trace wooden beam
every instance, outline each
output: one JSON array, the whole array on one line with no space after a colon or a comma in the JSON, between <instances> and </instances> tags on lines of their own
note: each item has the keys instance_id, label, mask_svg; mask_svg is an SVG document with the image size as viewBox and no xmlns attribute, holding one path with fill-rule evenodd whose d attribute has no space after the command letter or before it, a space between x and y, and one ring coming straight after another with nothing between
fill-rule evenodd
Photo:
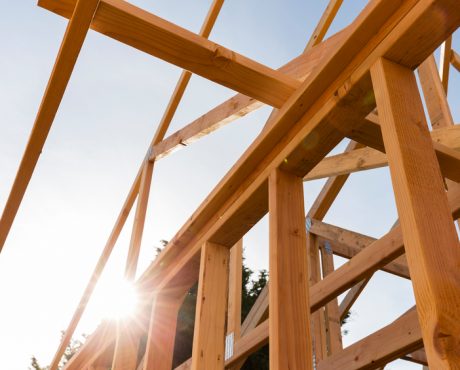
<instances>
[{"instance_id":1,"label":"wooden beam","mask_svg":"<svg viewBox=\"0 0 460 370\"><path fill-rule=\"evenodd\" d=\"M154 299L150 321L145 354L142 370L148 370L152 369L159 370L170 370L172 366L178 313L183 300L176 297L170 297L159 292Z\"/></svg>"},{"instance_id":2,"label":"wooden beam","mask_svg":"<svg viewBox=\"0 0 460 370\"><path fill-rule=\"evenodd\" d=\"M412 351L421 348L423 344L421 332L416 310L413 308L391 324L346 348L341 352L335 354L319 363L317 369L320 370L333 370L337 369L346 370L369 369L375 369Z\"/></svg>"},{"instance_id":3,"label":"wooden beam","mask_svg":"<svg viewBox=\"0 0 460 370\"><path fill-rule=\"evenodd\" d=\"M451 59L451 63L460 73L460 55L453 50L452 51Z\"/></svg>"},{"instance_id":4,"label":"wooden beam","mask_svg":"<svg viewBox=\"0 0 460 370\"><path fill-rule=\"evenodd\" d=\"M343 349L341 329L341 322L337 298L330 300L325 307L325 313L327 333L327 341L328 355L330 355L340 351ZM326 249L324 245L320 248L322 265L323 277L325 277L334 271L334 266L332 250Z\"/></svg>"},{"instance_id":5,"label":"wooden beam","mask_svg":"<svg viewBox=\"0 0 460 370\"><path fill-rule=\"evenodd\" d=\"M423 365L428 365L426 354L424 349L421 349L406 355L402 357L402 359L407 361L412 362Z\"/></svg>"},{"instance_id":6,"label":"wooden beam","mask_svg":"<svg viewBox=\"0 0 460 370\"><path fill-rule=\"evenodd\" d=\"M0 220L0 253L3 247L36 165L53 122L79 54L94 15L99 5L99 0L77 0L72 12L69 16L69 21L50 77L44 94L18 170ZM51 370L57 369L54 362Z\"/></svg>"},{"instance_id":7,"label":"wooden beam","mask_svg":"<svg viewBox=\"0 0 460 370\"><path fill-rule=\"evenodd\" d=\"M388 161L385 154L375 149L366 147L331 156L325 158L311 171L304 177L304 181L309 181L322 178L341 175L378 168L384 167L388 165ZM452 126L432 131L431 134L433 140L453 149L460 150L460 126Z\"/></svg>"},{"instance_id":8,"label":"wooden beam","mask_svg":"<svg viewBox=\"0 0 460 370\"><path fill-rule=\"evenodd\" d=\"M452 50L452 36L449 36L441 45L440 56L439 75L446 95L448 91L449 75L451 58Z\"/></svg>"},{"instance_id":9,"label":"wooden beam","mask_svg":"<svg viewBox=\"0 0 460 370\"><path fill-rule=\"evenodd\" d=\"M118 320L117 325L117 336L111 369L114 370L133 370L137 368L138 362L138 356L140 341L140 330L135 321L131 317Z\"/></svg>"},{"instance_id":10,"label":"wooden beam","mask_svg":"<svg viewBox=\"0 0 460 370\"><path fill-rule=\"evenodd\" d=\"M299 85L298 81L241 55L220 45L214 43L198 35L171 23L129 3L121 0L101 0L99 8L94 18L91 28L99 32L151 55L157 57L184 69L268 104L279 107L284 103ZM38 5L66 17L69 16L75 4L75 0L40 0Z\"/></svg>"},{"instance_id":11,"label":"wooden beam","mask_svg":"<svg viewBox=\"0 0 460 370\"><path fill-rule=\"evenodd\" d=\"M310 39L306 46L305 51L306 51L321 43L343 2L343 0L330 0L330 1L322 15L320 20L312 34Z\"/></svg>"},{"instance_id":12,"label":"wooden beam","mask_svg":"<svg viewBox=\"0 0 460 370\"><path fill-rule=\"evenodd\" d=\"M304 222L304 208L302 179L294 175L286 173L281 170L274 170L271 174L269 180L269 190L270 266L270 289L269 293L270 309L269 321L270 343L270 369L274 370L295 369L313 369L310 330L310 320L308 292L308 273L307 256L305 247L306 237Z\"/></svg>"},{"instance_id":13,"label":"wooden beam","mask_svg":"<svg viewBox=\"0 0 460 370\"><path fill-rule=\"evenodd\" d=\"M454 349L460 348L460 304L460 273L458 269L460 258L460 247L457 234L452 221L440 171L426 124L422 103L419 96L416 80L411 70L381 58L372 68L371 71L383 134L390 167L397 206L404 237L406 253L410 269L425 346L430 366L441 369L456 369L460 361L460 351Z\"/></svg>"},{"instance_id":14,"label":"wooden beam","mask_svg":"<svg viewBox=\"0 0 460 370\"><path fill-rule=\"evenodd\" d=\"M369 282L372 276L364 279L360 282L353 286L347 294L339 304L339 313L340 321L342 322L361 293Z\"/></svg>"},{"instance_id":15,"label":"wooden beam","mask_svg":"<svg viewBox=\"0 0 460 370\"><path fill-rule=\"evenodd\" d=\"M241 94L237 94L214 108L208 112L185 126L165 139L153 146L153 148L150 160L158 160L179 149L189 145L200 138L213 132L221 127L246 115L258 109L264 105L260 102L248 96ZM300 55L277 70L287 75L302 81L306 79L312 72L314 68L324 60L345 37L349 29L345 29L329 38L321 44L309 51Z\"/></svg>"},{"instance_id":16,"label":"wooden beam","mask_svg":"<svg viewBox=\"0 0 460 370\"><path fill-rule=\"evenodd\" d=\"M200 273L197 297L197 303L192 355L192 370L223 370L225 362L224 356L225 328L225 317L227 302L229 251L227 247L208 242L203 245L201 253Z\"/></svg>"},{"instance_id":17,"label":"wooden beam","mask_svg":"<svg viewBox=\"0 0 460 370\"><path fill-rule=\"evenodd\" d=\"M432 54L426 61L421 64L418 70L420 81L424 95L428 112L433 129L443 128L453 126L454 124L452 116L447 99L444 87L438 73L435 59Z\"/></svg>"},{"instance_id":18,"label":"wooden beam","mask_svg":"<svg viewBox=\"0 0 460 370\"><path fill-rule=\"evenodd\" d=\"M229 293L227 315L227 335L233 334L236 341L241 335L241 319L242 297L242 279L243 257L243 240L240 240L231 248L230 253L229 276Z\"/></svg>"}]
</instances>

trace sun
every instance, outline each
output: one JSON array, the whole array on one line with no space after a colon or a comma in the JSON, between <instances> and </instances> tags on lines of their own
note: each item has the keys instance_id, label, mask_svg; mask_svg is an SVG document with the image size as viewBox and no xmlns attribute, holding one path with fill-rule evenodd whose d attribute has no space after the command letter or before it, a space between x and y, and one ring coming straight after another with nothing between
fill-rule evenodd
<instances>
[{"instance_id":1,"label":"sun","mask_svg":"<svg viewBox=\"0 0 460 370\"><path fill-rule=\"evenodd\" d=\"M102 287L101 287L97 301L97 310L102 317L106 319L117 320L129 317L135 313L138 303L138 294L133 284L123 279L119 279L113 280L113 279Z\"/></svg>"}]
</instances>

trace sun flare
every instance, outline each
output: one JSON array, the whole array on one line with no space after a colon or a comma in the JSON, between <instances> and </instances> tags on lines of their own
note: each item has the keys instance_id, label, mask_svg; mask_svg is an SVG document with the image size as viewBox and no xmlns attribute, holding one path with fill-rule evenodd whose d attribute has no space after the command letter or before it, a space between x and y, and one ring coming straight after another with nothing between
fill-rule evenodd
<instances>
[{"instance_id":1,"label":"sun flare","mask_svg":"<svg viewBox=\"0 0 460 370\"><path fill-rule=\"evenodd\" d=\"M135 312L138 301L138 295L136 290L132 283L131 283L123 279L118 281L111 281L110 284L106 284L102 290L98 305L98 310L103 318L117 320L131 316Z\"/></svg>"}]
</instances>

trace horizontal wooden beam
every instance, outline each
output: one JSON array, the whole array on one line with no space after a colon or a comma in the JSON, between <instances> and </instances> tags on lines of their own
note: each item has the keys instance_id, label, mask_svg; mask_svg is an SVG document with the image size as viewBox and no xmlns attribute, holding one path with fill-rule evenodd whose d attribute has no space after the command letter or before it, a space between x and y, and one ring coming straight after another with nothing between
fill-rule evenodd
<instances>
[{"instance_id":1,"label":"horizontal wooden beam","mask_svg":"<svg viewBox=\"0 0 460 370\"><path fill-rule=\"evenodd\" d=\"M149 160L158 160L179 149L189 145L200 138L211 133L225 125L238 119L262 107L264 104L248 96L242 94L238 94L225 101L171 135L154 146ZM331 37L319 45L295 58L279 69L279 71L285 74L301 81L305 80L312 72L314 68L324 60L345 37L349 29L345 29Z\"/></svg>"},{"instance_id":2,"label":"horizontal wooden beam","mask_svg":"<svg viewBox=\"0 0 460 370\"><path fill-rule=\"evenodd\" d=\"M388 166L388 161L385 154L375 149L366 147L366 148L357 149L352 151L331 156L324 159L310 172L303 179L307 181L346 174ZM436 130L431 132L433 140L456 150L460 150L460 125Z\"/></svg>"},{"instance_id":3,"label":"horizontal wooden beam","mask_svg":"<svg viewBox=\"0 0 460 370\"><path fill-rule=\"evenodd\" d=\"M339 369L344 370L373 369L386 364L410 352L421 348L423 344L421 332L415 307L414 307L391 324L346 348L341 352L336 353L320 362L317 367L318 370L332 370Z\"/></svg>"},{"instance_id":4,"label":"horizontal wooden beam","mask_svg":"<svg viewBox=\"0 0 460 370\"><path fill-rule=\"evenodd\" d=\"M122 0L102 0L91 25L92 29L149 54L164 60L177 66L275 107L281 107L284 103L300 84L297 80L263 65L165 20ZM72 13L76 0L39 0L38 5L63 16L69 18Z\"/></svg>"}]
</instances>

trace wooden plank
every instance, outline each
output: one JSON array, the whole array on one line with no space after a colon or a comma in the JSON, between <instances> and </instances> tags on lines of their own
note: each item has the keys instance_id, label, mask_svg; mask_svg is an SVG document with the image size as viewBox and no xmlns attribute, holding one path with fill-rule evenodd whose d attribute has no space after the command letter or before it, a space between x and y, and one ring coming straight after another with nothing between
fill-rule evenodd
<instances>
[{"instance_id":1,"label":"wooden plank","mask_svg":"<svg viewBox=\"0 0 460 370\"><path fill-rule=\"evenodd\" d=\"M369 282L372 276L364 279L360 282L353 286L347 294L339 304L339 317L341 322L343 321L353 305L358 298L361 293Z\"/></svg>"},{"instance_id":2,"label":"wooden plank","mask_svg":"<svg viewBox=\"0 0 460 370\"><path fill-rule=\"evenodd\" d=\"M457 234L451 218L442 177L425 121L423 106L419 96L416 80L411 70L381 58L371 69L383 135L387 152L398 211L404 236L405 248L410 270L426 350L430 366L441 369L456 369L460 360L460 334L460 273L458 269L460 258L460 247Z\"/></svg>"},{"instance_id":3,"label":"wooden plank","mask_svg":"<svg viewBox=\"0 0 460 370\"><path fill-rule=\"evenodd\" d=\"M152 308L143 367L142 370L148 370L152 369L159 370L170 370L172 366L178 313L183 300L176 297L170 297L165 294L159 293L155 298Z\"/></svg>"},{"instance_id":4,"label":"wooden plank","mask_svg":"<svg viewBox=\"0 0 460 370\"><path fill-rule=\"evenodd\" d=\"M312 369L312 353L310 333L310 321L308 293L308 273L307 256L305 247L306 237L304 222L304 208L302 179L294 175L286 173L280 170L274 170L269 179L269 198L270 270L270 285L269 299L270 313L269 317L270 349L270 369L274 370L295 369Z\"/></svg>"},{"instance_id":5,"label":"wooden plank","mask_svg":"<svg viewBox=\"0 0 460 370\"><path fill-rule=\"evenodd\" d=\"M241 335L241 319L242 297L242 279L243 257L243 241L242 239L232 247L230 251L229 278L229 285L227 317L227 335L234 333L233 334L236 341Z\"/></svg>"},{"instance_id":6,"label":"wooden plank","mask_svg":"<svg viewBox=\"0 0 460 370\"><path fill-rule=\"evenodd\" d=\"M452 51L451 59L451 63L460 73L460 55L453 50Z\"/></svg>"},{"instance_id":7,"label":"wooden plank","mask_svg":"<svg viewBox=\"0 0 460 370\"><path fill-rule=\"evenodd\" d=\"M324 158L317 166L304 177L304 181L309 181L322 178L341 175L383 167L388 165L388 161L385 154L373 148L362 148ZM435 130L430 133L433 140L456 150L460 150L460 126L454 126Z\"/></svg>"},{"instance_id":8,"label":"wooden plank","mask_svg":"<svg viewBox=\"0 0 460 370\"><path fill-rule=\"evenodd\" d=\"M225 316L227 304L229 250L227 247L208 242L202 246L201 257L199 284L197 296L197 303L192 355L192 370L215 370L224 369Z\"/></svg>"},{"instance_id":9,"label":"wooden plank","mask_svg":"<svg viewBox=\"0 0 460 370\"><path fill-rule=\"evenodd\" d=\"M101 0L99 8L94 18L91 28L99 32L151 55L157 57L184 69L268 104L279 107L283 104L299 85L298 81L213 42L154 15L127 2L120 0ZM38 5L68 18L75 4L75 0L40 0Z\"/></svg>"},{"instance_id":10,"label":"wooden plank","mask_svg":"<svg viewBox=\"0 0 460 370\"><path fill-rule=\"evenodd\" d=\"M341 257L351 259L360 252L371 244L376 242L376 239L368 236L345 229L316 220L312 220L311 232L319 237L322 245L328 243L333 253ZM402 255L381 268L382 270L410 280L409 270L405 259Z\"/></svg>"},{"instance_id":11,"label":"wooden plank","mask_svg":"<svg viewBox=\"0 0 460 370\"><path fill-rule=\"evenodd\" d=\"M139 347L140 343L140 331L137 324L132 318L125 318L123 319L119 319L117 323L117 336L111 369L114 370L133 370L137 368Z\"/></svg>"},{"instance_id":12,"label":"wooden plank","mask_svg":"<svg viewBox=\"0 0 460 370\"><path fill-rule=\"evenodd\" d=\"M343 0L330 0L327 6L320 19L320 20L312 34L310 39L306 46L305 51L309 50L320 43L321 43L343 2Z\"/></svg>"},{"instance_id":13,"label":"wooden plank","mask_svg":"<svg viewBox=\"0 0 460 370\"><path fill-rule=\"evenodd\" d=\"M155 145L150 158L158 160L183 147L189 145L200 138L211 133L227 124L236 120L262 107L262 103L248 96L241 94L237 94L209 111L197 119L193 121ZM302 81L306 79L312 72L314 68L324 60L345 37L349 29L345 29L329 38L321 44L309 51L300 55L280 68L279 71L287 75Z\"/></svg>"},{"instance_id":14,"label":"wooden plank","mask_svg":"<svg viewBox=\"0 0 460 370\"><path fill-rule=\"evenodd\" d=\"M324 360L318 364L317 370L332 370L339 369L344 370L375 369L392 361L411 351L415 350L423 346L422 336L416 310L413 308L394 322L348 347L342 351Z\"/></svg>"},{"instance_id":15,"label":"wooden plank","mask_svg":"<svg viewBox=\"0 0 460 370\"><path fill-rule=\"evenodd\" d=\"M92 20L99 4L99 0L78 0L73 11L69 16L69 21L50 77L45 91L30 135L13 184L0 220L0 253L3 247L36 165L64 94L66 88ZM55 363L52 370L56 369Z\"/></svg>"},{"instance_id":16,"label":"wooden plank","mask_svg":"<svg viewBox=\"0 0 460 370\"><path fill-rule=\"evenodd\" d=\"M402 359L408 361L423 365L428 365L426 354L424 350L425 349L421 349L402 357Z\"/></svg>"},{"instance_id":17,"label":"wooden plank","mask_svg":"<svg viewBox=\"0 0 460 370\"><path fill-rule=\"evenodd\" d=\"M433 129L448 127L454 125L452 116L447 99L445 90L438 73L435 59L432 54L426 61L421 64L418 70L420 81L424 95L428 112Z\"/></svg>"},{"instance_id":18,"label":"wooden plank","mask_svg":"<svg viewBox=\"0 0 460 370\"><path fill-rule=\"evenodd\" d=\"M330 355L340 351L343 349L341 328L341 322L337 298L330 300L325 308L325 312L327 333L327 341L328 355ZM324 246L320 248L323 276L325 277L334 271L334 266L332 250L327 250Z\"/></svg>"},{"instance_id":19,"label":"wooden plank","mask_svg":"<svg viewBox=\"0 0 460 370\"><path fill-rule=\"evenodd\" d=\"M445 92L447 95L448 89L449 77L450 65L452 50L452 36L449 36L444 42L441 46L440 55L439 75Z\"/></svg>"}]
</instances>

